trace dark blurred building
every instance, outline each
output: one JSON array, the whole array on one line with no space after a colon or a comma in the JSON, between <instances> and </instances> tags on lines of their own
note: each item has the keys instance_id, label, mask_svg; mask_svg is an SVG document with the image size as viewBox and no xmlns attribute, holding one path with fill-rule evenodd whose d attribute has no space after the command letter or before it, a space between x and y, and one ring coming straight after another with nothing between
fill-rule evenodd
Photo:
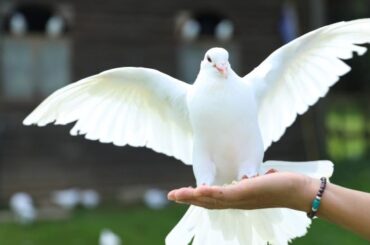
<instances>
[{"instance_id":1,"label":"dark blurred building","mask_svg":"<svg viewBox=\"0 0 370 245\"><path fill-rule=\"evenodd\" d=\"M124 66L141 66L154 68L189 82L194 80L203 52L212 46L224 46L230 51L232 64L240 75L245 74L255 67L270 53L290 38L328 22L326 10L322 1L303 2L285 1L223 1L219 0L185 1L158 0L154 1L129 0L100 2L83 0L67 1L36 0L32 1L2 1L0 7L0 95L0 196L3 200L15 191L26 191L39 196L46 195L52 190L75 186L83 188L94 188L109 195L124 186L151 185L170 187L193 184L192 170L174 159L163 156L146 149L121 148L108 144L102 144L85 140L81 137L71 137L68 133L69 127L54 126L43 128L21 126L22 120L42 99L61 86L107 69ZM317 126L319 107L315 107L291 127L281 141L271 147L267 154L268 158L296 160L315 159L321 157L324 143L319 136L323 129Z\"/></svg>"}]
</instances>

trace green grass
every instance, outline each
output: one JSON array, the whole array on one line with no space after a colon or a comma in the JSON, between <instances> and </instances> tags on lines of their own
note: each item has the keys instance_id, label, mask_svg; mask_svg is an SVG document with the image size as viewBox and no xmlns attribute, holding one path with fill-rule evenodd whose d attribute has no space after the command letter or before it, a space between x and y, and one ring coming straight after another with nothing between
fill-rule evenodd
<instances>
[{"instance_id":1,"label":"green grass","mask_svg":"<svg viewBox=\"0 0 370 245\"><path fill-rule=\"evenodd\" d=\"M160 245L164 244L164 239L166 235L182 216L188 207L174 204L165 209L157 211L150 210L142 206L125 207L119 206L104 206L92 211L80 209L75 212L71 220L63 221L38 222L33 225L27 226L22 226L12 223L0 224L0 245L84 245L97 244L100 231L105 228L109 228L121 237L124 245ZM292 244L297 245L332 244L341 245L356 245L369 244L369 242L335 225L319 219L315 219L308 233L305 237L294 240ZM370 192L370 161L348 162L336 163L336 169L332 182L348 187L364 191Z\"/></svg>"},{"instance_id":2,"label":"green grass","mask_svg":"<svg viewBox=\"0 0 370 245\"><path fill-rule=\"evenodd\" d=\"M181 217L187 208L179 205L171 205L169 208L157 211L150 210L142 206L132 207L103 207L93 211L85 210L77 210L71 219L67 221L40 222L27 226L21 226L17 224L0 224L0 244L3 245L51 245L74 245L97 244L100 231L105 228L109 228L121 237L124 244L144 245L153 244L162 244L166 235Z\"/></svg>"}]
</instances>

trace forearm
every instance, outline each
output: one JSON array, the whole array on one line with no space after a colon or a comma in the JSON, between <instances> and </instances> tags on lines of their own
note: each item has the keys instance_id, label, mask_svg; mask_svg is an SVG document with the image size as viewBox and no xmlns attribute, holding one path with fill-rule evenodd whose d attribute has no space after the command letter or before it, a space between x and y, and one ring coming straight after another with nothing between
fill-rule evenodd
<instances>
[{"instance_id":1,"label":"forearm","mask_svg":"<svg viewBox=\"0 0 370 245\"><path fill-rule=\"evenodd\" d=\"M349 189L334 184L328 183L326 189L322 198L320 207L317 216L339 225L360 235L370 240L370 194ZM311 204L320 186L320 181L315 179L311 179L308 181L306 180L304 186L304 190L300 192L303 196L302 201L300 205L296 203L294 208L307 212L311 209Z\"/></svg>"}]
</instances>

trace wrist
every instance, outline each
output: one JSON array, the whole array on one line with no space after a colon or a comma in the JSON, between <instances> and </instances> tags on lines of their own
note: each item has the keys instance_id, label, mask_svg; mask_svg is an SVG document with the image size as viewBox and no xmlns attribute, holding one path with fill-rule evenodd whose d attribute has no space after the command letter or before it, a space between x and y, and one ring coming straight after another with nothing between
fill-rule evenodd
<instances>
[{"instance_id":1,"label":"wrist","mask_svg":"<svg viewBox=\"0 0 370 245\"><path fill-rule=\"evenodd\" d=\"M312 202L313 201L320 186L320 180L303 175L295 175L294 178L293 182L294 184L293 191L291 191L291 196L290 200L292 200L293 201L289 204L289 208L305 212L307 212L311 210L311 206Z\"/></svg>"}]
</instances>

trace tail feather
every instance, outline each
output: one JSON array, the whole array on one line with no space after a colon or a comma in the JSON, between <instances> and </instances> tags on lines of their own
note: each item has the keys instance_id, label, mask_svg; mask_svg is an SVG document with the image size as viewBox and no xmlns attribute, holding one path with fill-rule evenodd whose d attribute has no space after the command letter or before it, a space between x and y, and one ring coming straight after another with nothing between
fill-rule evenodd
<instances>
[{"instance_id":1,"label":"tail feather","mask_svg":"<svg viewBox=\"0 0 370 245\"><path fill-rule=\"evenodd\" d=\"M198 228L199 224L199 222L205 219L202 217L204 214L204 210L201 208L193 206L190 206L190 207L182 218L178 223L167 236L165 242L166 245L187 245L192 241L190 240L194 237L196 230L194 229Z\"/></svg>"},{"instance_id":2,"label":"tail feather","mask_svg":"<svg viewBox=\"0 0 370 245\"><path fill-rule=\"evenodd\" d=\"M204 220L200 221L199 225L196 230L196 231L192 245L209 245L220 244L224 245L247 244L252 244L252 234L251 225L245 222L246 218L244 212L246 211L236 210L228 210L224 211L216 210L216 211L204 209Z\"/></svg>"},{"instance_id":3,"label":"tail feather","mask_svg":"<svg viewBox=\"0 0 370 245\"><path fill-rule=\"evenodd\" d=\"M262 164L260 170L260 174L264 174L270 169L275 169L279 171L286 172L292 172L304 174L311 177L315 178L326 177L328 178L332 176L334 170L333 163L327 160L321 160L317 161L296 162L280 161L267 161Z\"/></svg>"},{"instance_id":4,"label":"tail feather","mask_svg":"<svg viewBox=\"0 0 370 245\"><path fill-rule=\"evenodd\" d=\"M274 215L272 215L272 209L264 209L260 210L251 210L250 213L251 218L251 222L255 225L254 230L257 234L257 237L262 237L271 242L275 239L275 233L274 226L270 224L273 224L278 223L281 217L281 213L277 212L276 211ZM258 244L260 243L256 243L254 244Z\"/></svg>"},{"instance_id":5,"label":"tail feather","mask_svg":"<svg viewBox=\"0 0 370 245\"><path fill-rule=\"evenodd\" d=\"M239 222L237 222L237 227L235 227L236 231L236 238L238 239L233 238L237 241L239 240L240 243L238 244L258 244L255 242L254 241L259 238L255 236L254 233L253 227L251 222L245 222L246 218L247 217L240 217ZM234 244L236 244L235 241Z\"/></svg>"},{"instance_id":6,"label":"tail feather","mask_svg":"<svg viewBox=\"0 0 370 245\"><path fill-rule=\"evenodd\" d=\"M194 236L192 245L215 245L213 244L232 245L250 244L265 245L268 243L275 245L285 245L293 239L304 235L311 222L303 212L280 208L253 210L209 210L193 206L191 206L186 215L187 219L182 219L166 238L166 245L173 245L177 244L184 245L189 243ZM197 213L197 216L192 216L194 222L189 222L188 215L189 210L193 214ZM189 231L189 223L192 227Z\"/></svg>"},{"instance_id":7,"label":"tail feather","mask_svg":"<svg viewBox=\"0 0 370 245\"><path fill-rule=\"evenodd\" d=\"M271 244L286 244L295 238L304 236L307 232L307 230L311 224L311 220L307 217L306 213L284 208L278 209L281 213L283 218L275 227L275 239L271 240Z\"/></svg>"},{"instance_id":8,"label":"tail feather","mask_svg":"<svg viewBox=\"0 0 370 245\"><path fill-rule=\"evenodd\" d=\"M210 224L209 225L209 220L205 219L201 224L199 229L197 229L197 231L194 237L194 241L193 241L192 245L196 245L213 244L218 244L220 238L218 233L214 231L215 230L209 228Z\"/></svg>"}]
</instances>

